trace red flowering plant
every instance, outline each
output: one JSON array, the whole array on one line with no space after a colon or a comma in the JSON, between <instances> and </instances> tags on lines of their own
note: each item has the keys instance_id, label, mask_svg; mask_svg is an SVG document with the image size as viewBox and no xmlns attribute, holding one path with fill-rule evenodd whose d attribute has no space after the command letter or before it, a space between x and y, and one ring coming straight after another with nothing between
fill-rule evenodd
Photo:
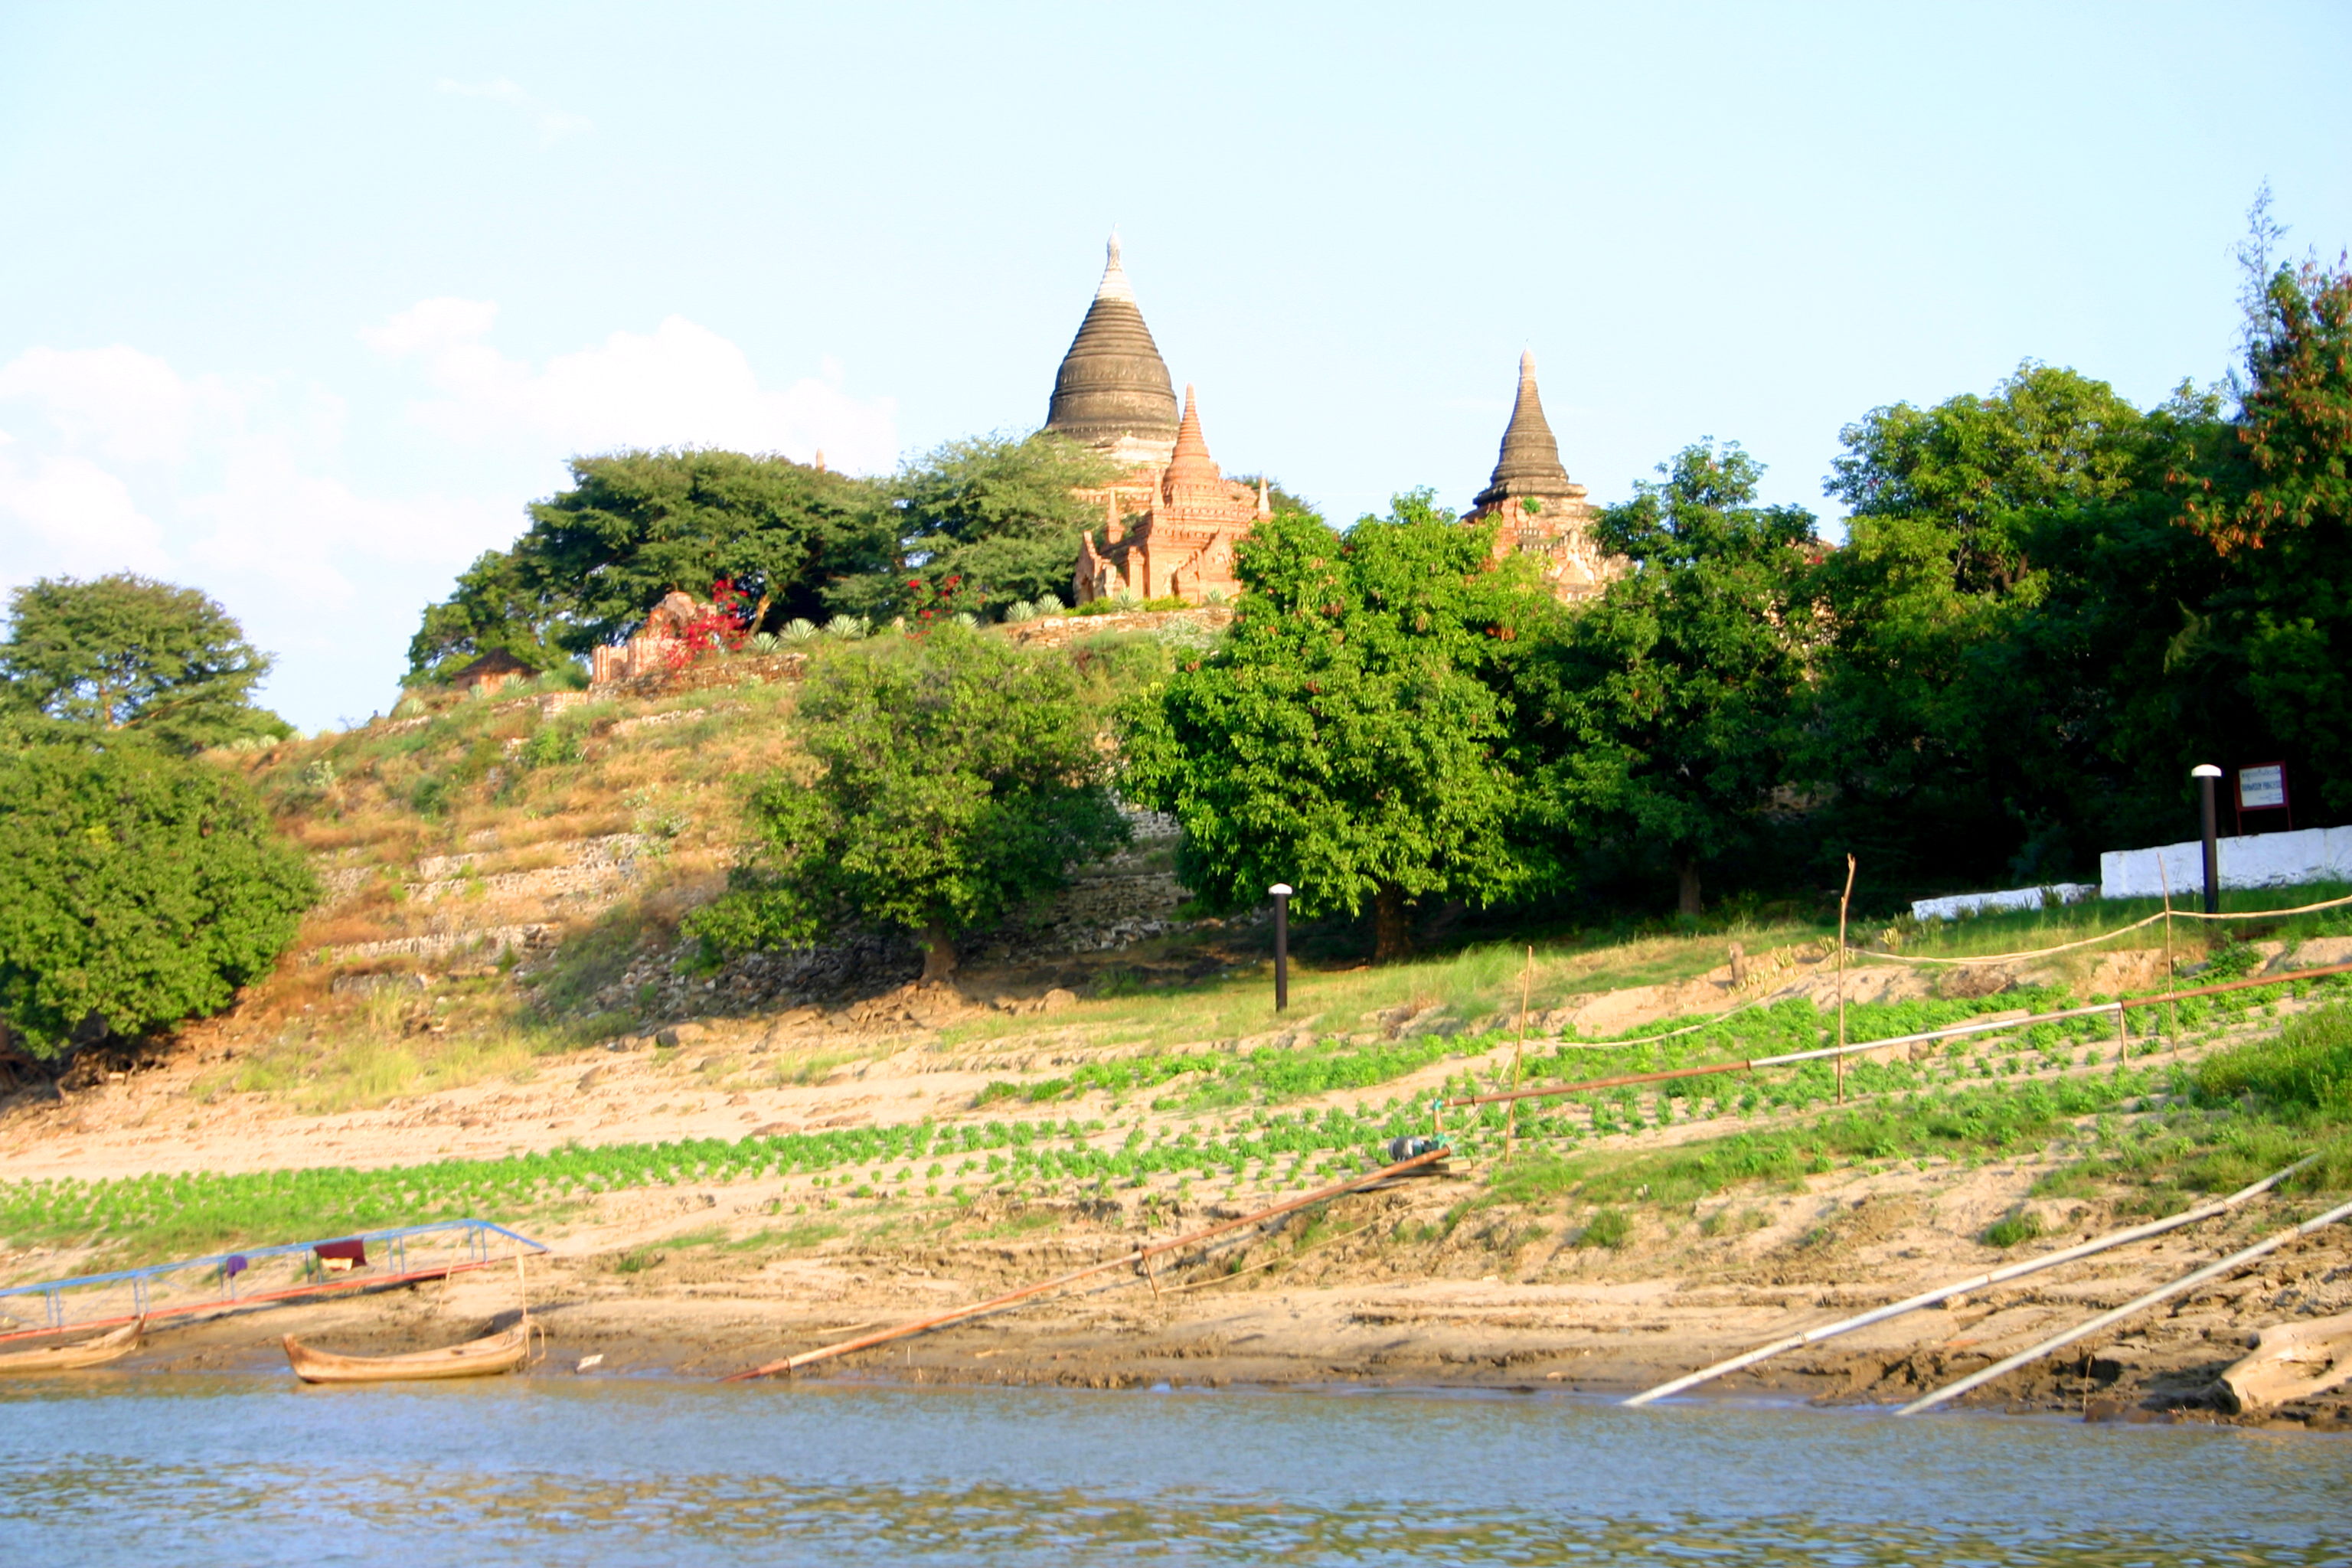
<instances>
[{"instance_id":1,"label":"red flowering plant","mask_svg":"<svg viewBox=\"0 0 2352 1568\"><path fill-rule=\"evenodd\" d=\"M705 654L738 652L750 636L756 607L751 596L727 578L715 581L710 587L709 607L679 626L677 636L664 651L665 663L675 672Z\"/></svg>"},{"instance_id":2,"label":"red flowering plant","mask_svg":"<svg viewBox=\"0 0 2352 1568\"><path fill-rule=\"evenodd\" d=\"M964 578L960 574L952 574L935 584L921 578L908 579L908 620L919 630L952 619L958 612L964 587Z\"/></svg>"}]
</instances>

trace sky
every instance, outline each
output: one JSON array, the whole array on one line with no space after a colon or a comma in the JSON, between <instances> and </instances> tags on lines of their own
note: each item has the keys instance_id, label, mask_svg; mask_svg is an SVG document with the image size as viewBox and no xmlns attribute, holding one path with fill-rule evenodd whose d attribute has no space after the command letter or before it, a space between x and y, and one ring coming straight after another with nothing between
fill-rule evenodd
<instances>
[{"instance_id":1,"label":"sky","mask_svg":"<svg viewBox=\"0 0 2352 1568\"><path fill-rule=\"evenodd\" d=\"M1464 507L1491 469L1526 347L1570 471L1605 503L1696 438L1737 439L1768 466L1765 499L1817 509L1842 427L1879 405L1990 391L2025 359L2073 366L2145 405L2230 368L2238 322L2234 251L2264 181L2294 250L2352 245L2352 5L50 5L0 0L0 587L127 569L205 588L279 660L265 699L305 730L352 724L390 706L419 615L478 553L509 544L575 455L667 444L740 447L877 473L956 437L1034 428L1117 225L1139 303L1179 384L1196 384L1208 443L1228 470L1265 473L1344 522L1418 485Z\"/></svg>"}]
</instances>

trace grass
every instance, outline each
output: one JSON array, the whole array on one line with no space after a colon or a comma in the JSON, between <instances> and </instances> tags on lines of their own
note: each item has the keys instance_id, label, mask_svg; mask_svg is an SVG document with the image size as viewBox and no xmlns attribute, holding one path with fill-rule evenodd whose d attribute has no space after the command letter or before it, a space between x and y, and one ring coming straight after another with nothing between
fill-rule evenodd
<instances>
[{"instance_id":1,"label":"grass","mask_svg":"<svg viewBox=\"0 0 2352 1568\"><path fill-rule=\"evenodd\" d=\"M2043 948L2092 937L2161 912L2161 899L2108 900L2093 898L2072 905L2053 905L2040 910L1990 911L1955 921L1915 924L1906 917L1888 929L1898 939L1895 950L1909 955L1955 957ZM2294 942L2314 937L2352 934L2352 906L2267 921L2207 922L2186 919L2174 921L2175 952L2192 958L2210 943L2218 947L2252 929L2263 939ZM2220 900L2223 913L2249 913L2296 907L2352 894L2352 884L2329 882L2286 889L2226 890ZM2134 943L2147 946L2162 940L2160 924L2133 936ZM2198 908L2200 895L2176 892L2172 906L2178 910Z\"/></svg>"}]
</instances>

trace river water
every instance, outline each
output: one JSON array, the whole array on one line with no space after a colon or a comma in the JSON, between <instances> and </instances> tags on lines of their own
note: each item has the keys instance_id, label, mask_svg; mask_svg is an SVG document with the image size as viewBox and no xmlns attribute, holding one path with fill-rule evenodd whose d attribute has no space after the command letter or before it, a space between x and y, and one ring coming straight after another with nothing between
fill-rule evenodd
<instances>
[{"instance_id":1,"label":"river water","mask_svg":"<svg viewBox=\"0 0 2352 1568\"><path fill-rule=\"evenodd\" d=\"M2150 1564L2352 1563L2352 1440L2220 1428L2118 1426L1969 1415L1897 1420L1882 1413L1716 1403L1629 1411L1566 1394L899 1389L844 1384L729 1387L640 1380L551 1377L354 1389L304 1389L286 1378L131 1374L0 1389L0 1564L393 1564L1180 1563Z\"/></svg>"}]
</instances>

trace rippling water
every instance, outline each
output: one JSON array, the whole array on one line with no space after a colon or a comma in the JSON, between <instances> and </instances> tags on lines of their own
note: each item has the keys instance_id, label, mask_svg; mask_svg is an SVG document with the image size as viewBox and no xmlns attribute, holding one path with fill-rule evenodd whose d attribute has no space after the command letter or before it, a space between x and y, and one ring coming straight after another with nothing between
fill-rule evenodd
<instances>
[{"instance_id":1,"label":"rippling water","mask_svg":"<svg viewBox=\"0 0 2352 1568\"><path fill-rule=\"evenodd\" d=\"M2352 1563L2352 1442L2206 1428L2110 1427L1963 1415L1898 1421L1880 1414L1716 1405L1630 1411L1559 1395L901 1390L835 1384L740 1387L548 1378L370 1389L306 1389L281 1379L130 1375L0 1391L0 1564L530 1563L1417 1563L2198 1564Z\"/></svg>"}]
</instances>

